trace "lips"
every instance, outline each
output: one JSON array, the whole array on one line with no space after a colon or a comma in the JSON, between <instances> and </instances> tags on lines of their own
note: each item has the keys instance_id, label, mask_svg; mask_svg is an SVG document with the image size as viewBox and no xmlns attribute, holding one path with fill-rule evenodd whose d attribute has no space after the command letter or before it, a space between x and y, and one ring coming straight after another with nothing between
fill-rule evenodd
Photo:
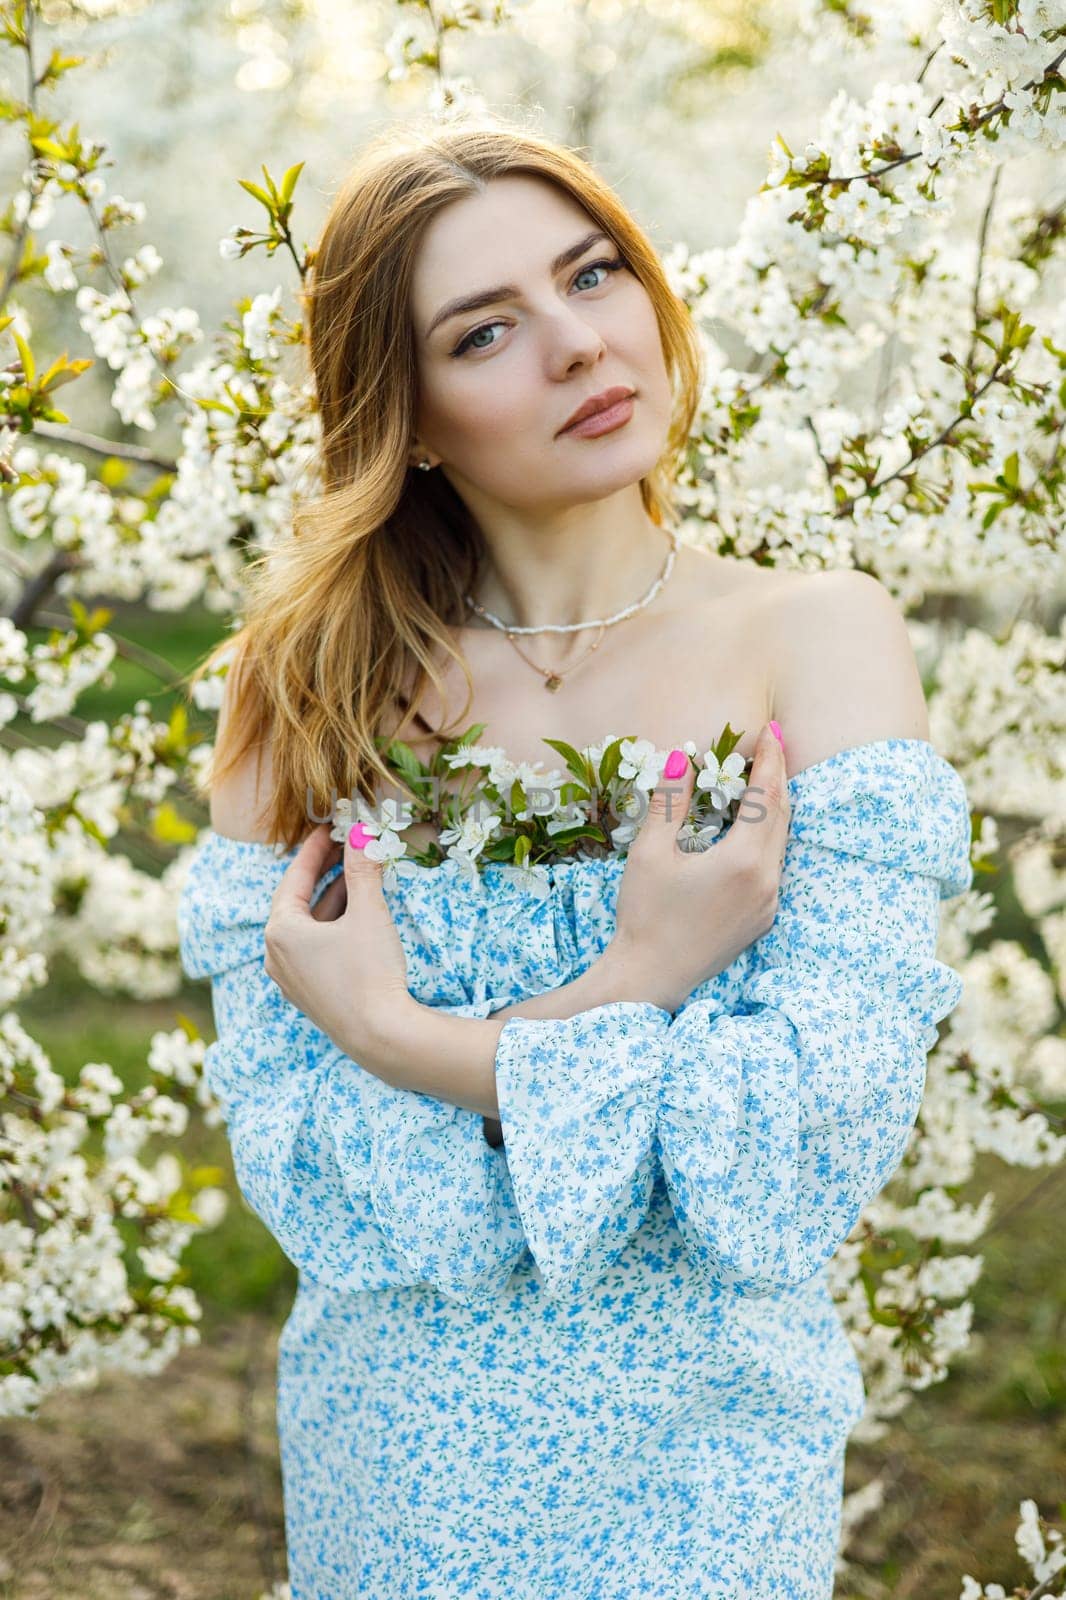
<instances>
[{"instance_id":1,"label":"lips","mask_svg":"<svg viewBox=\"0 0 1066 1600\"><path fill-rule=\"evenodd\" d=\"M571 415L560 431L564 431L587 417L608 409L620 401L633 395L635 391L630 386L614 386L585 400Z\"/></svg>"}]
</instances>

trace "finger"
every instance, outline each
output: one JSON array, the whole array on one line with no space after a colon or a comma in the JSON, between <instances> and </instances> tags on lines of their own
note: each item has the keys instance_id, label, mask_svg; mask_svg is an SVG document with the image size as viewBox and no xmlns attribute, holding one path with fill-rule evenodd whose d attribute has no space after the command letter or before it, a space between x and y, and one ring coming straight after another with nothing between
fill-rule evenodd
<instances>
[{"instance_id":1,"label":"finger","mask_svg":"<svg viewBox=\"0 0 1066 1600\"><path fill-rule=\"evenodd\" d=\"M330 835L330 824L326 822L318 826L301 844L295 856L280 880L273 899L274 912L283 910L310 913L310 901L316 885L335 857L335 847Z\"/></svg>"},{"instance_id":2,"label":"finger","mask_svg":"<svg viewBox=\"0 0 1066 1600\"><path fill-rule=\"evenodd\" d=\"M671 845L676 844L677 834L689 811L695 779L695 766L685 750L675 749L667 757L659 782L649 795L647 813L640 829L640 836L649 835L652 841L658 839Z\"/></svg>"},{"instance_id":3,"label":"finger","mask_svg":"<svg viewBox=\"0 0 1066 1600\"><path fill-rule=\"evenodd\" d=\"M779 725L775 723L768 723L767 727L776 732L773 738L774 754L777 767L778 803L780 817L782 825L782 831L787 833L791 815L791 798L788 785L789 783L783 739Z\"/></svg>"},{"instance_id":4,"label":"finger","mask_svg":"<svg viewBox=\"0 0 1066 1600\"><path fill-rule=\"evenodd\" d=\"M789 802L783 746L772 732L770 723L765 723L762 728L757 741L749 774L748 787L758 794L769 809L788 807Z\"/></svg>"},{"instance_id":5,"label":"finger","mask_svg":"<svg viewBox=\"0 0 1066 1600\"><path fill-rule=\"evenodd\" d=\"M382 894L382 863L367 855L366 847L374 842L375 835L360 822L356 822L345 836L344 849L344 878L347 891L349 909L365 899L368 893Z\"/></svg>"},{"instance_id":6,"label":"finger","mask_svg":"<svg viewBox=\"0 0 1066 1600\"><path fill-rule=\"evenodd\" d=\"M739 802L738 819L748 824L738 835L738 839L761 852L771 850L782 859L791 810L783 748L767 722L760 731L753 756L745 791ZM757 833L752 833L749 826L754 823L762 824Z\"/></svg>"}]
</instances>

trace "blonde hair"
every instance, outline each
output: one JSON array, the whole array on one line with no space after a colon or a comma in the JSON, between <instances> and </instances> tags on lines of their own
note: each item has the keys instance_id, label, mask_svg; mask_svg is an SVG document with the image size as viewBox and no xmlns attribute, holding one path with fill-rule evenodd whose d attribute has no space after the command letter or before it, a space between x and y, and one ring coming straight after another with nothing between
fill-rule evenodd
<instances>
[{"instance_id":1,"label":"blonde hair","mask_svg":"<svg viewBox=\"0 0 1066 1600\"><path fill-rule=\"evenodd\" d=\"M270 838L291 847L308 833L307 800L359 794L372 804L378 782L403 790L379 753L397 729L381 725L390 708L407 707L403 686L413 681L409 707L416 711L429 681L444 695L432 654L441 649L460 665L468 686L465 706L441 738L460 732L474 696L469 666L445 630L465 621L464 592L474 589L486 546L477 523L443 474L412 471L408 458L414 434L418 371L409 302L419 242L430 220L456 199L481 191L494 178L518 173L543 178L574 199L612 239L653 303L675 404L661 461L639 483L646 514L661 527L674 521L677 470L697 409L702 366L698 333L688 308L670 287L655 247L605 181L577 150L480 113L388 128L368 145L335 196L312 259L304 300L306 340L321 426L321 495L294 511L294 532L248 564L244 624L212 650L187 680L193 684L231 655L223 719L203 793L269 733L273 783L267 816Z\"/></svg>"}]
</instances>

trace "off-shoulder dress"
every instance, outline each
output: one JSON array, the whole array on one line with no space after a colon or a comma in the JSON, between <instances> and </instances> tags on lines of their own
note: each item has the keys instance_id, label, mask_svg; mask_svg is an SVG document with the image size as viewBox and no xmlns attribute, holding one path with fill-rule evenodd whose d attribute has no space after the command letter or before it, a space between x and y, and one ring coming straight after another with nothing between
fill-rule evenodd
<instances>
[{"instance_id":1,"label":"off-shoulder dress","mask_svg":"<svg viewBox=\"0 0 1066 1600\"><path fill-rule=\"evenodd\" d=\"M280 1336L277 1405L292 1600L830 1600L839 1530L845 1442L865 1406L861 1370L826 1283L825 1264L901 1161L922 1100L927 1055L962 991L959 975L935 955L941 902L971 884L969 808L961 776L925 739L889 738L843 749L790 778L791 821L774 926L673 1014L649 1002L607 1002L566 1019L508 1018L499 1037L495 1066L504 1145L490 1146L479 1114L383 1083L342 1052L284 997L264 969L264 930L275 889L293 853L204 831L181 889L179 924L183 970L210 980L217 1038L206 1051L205 1075L222 1105L240 1190L298 1269L298 1294ZM411 991L424 1004L474 1018L573 980L610 941L624 856L558 860L540 887L489 861L475 879L456 862L403 868L383 889L404 945Z\"/></svg>"}]
</instances>

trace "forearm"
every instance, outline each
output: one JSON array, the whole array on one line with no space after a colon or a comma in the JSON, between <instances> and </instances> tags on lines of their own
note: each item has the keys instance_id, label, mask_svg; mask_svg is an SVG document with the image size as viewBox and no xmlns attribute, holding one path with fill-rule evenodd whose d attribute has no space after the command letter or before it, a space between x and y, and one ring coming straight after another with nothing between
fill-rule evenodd
<instances>
[{"instance_id":1,"label":"forearm","mask_svg":"<svg viewBox=\"0 0 1066 1600\"><path fill-rule=\"evenodd\" d=\"M602 954L574 980L493 1012L492 1020L514 1017L568 1018L602 1004L625 1000L649 1002L673 1011L679 1002L666 985L654 977L642 955L629 949L618 939L611 941Z\"/></svg>"},{"instance_id":2,"label":"forearm","mask_svg":"<svg viewBox=\"0 0 1066 1600\"><path fill-rule=\"evenodd\" d=\"M674 999L647 971L646 965L615 942L574 981L499 1010L483 1020L459 1017L409 999L407 1004L392 1001L370 1026L361 1021L348 1039L335 1041L366 1069L394 1087L408 1089L477 1112L490 1121L496 1121L499 1109L495 1083L495 1058L502 1026L512 1017L568 1018L605 1003L620 1001L648 1002L672 1011Z\"/></svg>"}]
</instances>

